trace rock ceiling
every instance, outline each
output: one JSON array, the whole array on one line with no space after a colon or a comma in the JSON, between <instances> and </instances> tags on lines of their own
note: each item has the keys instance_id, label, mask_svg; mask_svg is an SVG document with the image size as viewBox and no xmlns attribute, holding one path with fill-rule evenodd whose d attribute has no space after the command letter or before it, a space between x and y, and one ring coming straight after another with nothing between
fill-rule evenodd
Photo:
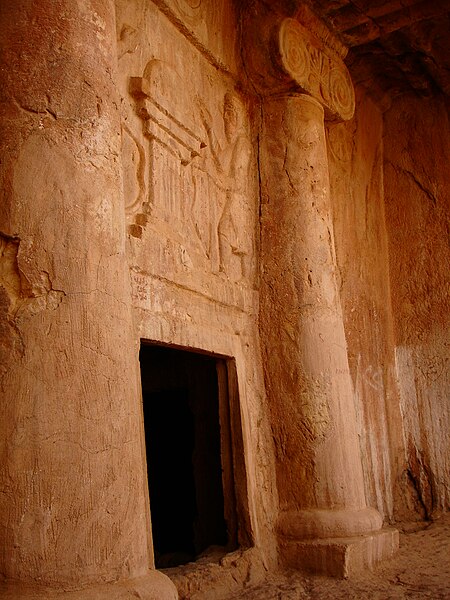
<instances>
[{"instance_id":1,"label":"rock ceiling","mask_svg":"<svg viewBox=\"0 0 450 600\"><path fill-rule=\"evenodd\" d=\"M450 97L450 0L258 0L264 4L294 17L302 5L307 5L349 49L346 61L354 81L366 87L375 98L388 106L391 99L399 94L412 91L423 96L429 96L441 92ZM240 4L253 0L239 0Z\"/></svg>"},{"instance_id":2,"label":"rock ceiling","mask_svg":"<svg viewBox=\"0 0 450 600\"><path fill-rule=\"evenodd\" d=\"M308 4L350 50L346 60L355 82L363 85L381 100L391 98L397 94L412 90L421 95L428 96L440 91L450 96L450 0L310 0Z\"/></svg>"}]
</instances>

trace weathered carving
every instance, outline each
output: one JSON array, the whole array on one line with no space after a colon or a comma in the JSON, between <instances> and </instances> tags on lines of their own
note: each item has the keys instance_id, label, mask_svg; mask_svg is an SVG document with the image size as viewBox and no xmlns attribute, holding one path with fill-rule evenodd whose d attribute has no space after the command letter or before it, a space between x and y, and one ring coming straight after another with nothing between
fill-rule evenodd
<instances>
[{"instance_id":1,"label":"weathered carving","mask_svg":"<svg viewBox=\"0 0 450 600\"><path fill-rule=\"evenodd\" d=\"M178 157L183 165L187 165L194 157L199 155L201 148L205 146L204 142L183 122L178 119L168 108L167 98L162 96L160 86L152 84L156 78L152 77L154 70L160 71L159 65L161 61L152 61L149 69L150 79L146 77L139 78L133 77L130 81L130 91L137 101L139 114L146 123L145 132L146 136L157 141ZM170 77L166 77L164 83L167 88L174 90L179 89L179 81L172 87ZM170 70L166 70L167 75L171 74Z\"/></svg>"},{"instance_id":2,"label":"weathered carving","mask_svg":"<svg viewBox=\"0 0 450 600\"><path fill-rule=\"evenodd\" d=\"M160 9L165 14L170 17L174 18L176 26L182 28L186 26L194 27L204 22L205 18L205 2L202 0L154 0L154 2Z\"/></svg>"},{"instance_id":3,"label":"weathered carving","mask_svg":"<svg viewBox=\"0 0 450 600\"><path fill-rule=\"evenodd\" d=\"M353 116L355 105L354 91L351 79L347 69L343 61L326 47L321 45L320 41L296 20L288 18L283 20L280 27L278 39L280 58L282 67L301 89L315 98L323 105L329 118L347 120Z\"/></svg>"},{"instance_id":4,"label":"weathered carving","mask_svg":"<svg viewBox=\"0 0 450 600\"><path fill-rule=\"evenodd\" d=\"M219 140L217 134L211 126L212 119L204 105L200 102L200 116L209 141L210 155L210 165L206 168L213 176L218 189L215 225L212 230L212 263L214 271L223 272L234 281L249 277L251 259L253 254L253 234L250 224L254 221L249 202L250 161L252 152L245 121L245 108L236 93L228 92L224 95L223 112L223 139Z\"/></svg>"},{"instance_id":5,"label":"weathered carving","mask_svg":"<svg viewBox=\"0 0 450 600\"><path fill-rule=\"evenodd\" d=\"M147 166L145 149L127 125L123 122L122 127L122 154L123 176L123 187L125 202L125 210L127 218L130 224L129 231L136 237L140 237L142 232L142 226L146 224L149 206L146 200L147 194L146 175L145 171Z\"/></svg>"},{"instance_id":6,"label":"weathered carving","mask_svg":"<svg viewBox=\"0 0 450 600\"><path fill-rule=\"evenodd\" d=\"M143 122L143 134L150 142L149 151L144 149L137 138L128 128L124 127L123 148L126 156L124 162L130 172L124 174L124 188L128 202L126 208L128 218L132 221L128 229L131 235L140 238L151 213L153 217L170 224L181 232L192 191L192 171L186 168L205 146L205 143L197 133L194 119L186 107L192 107L190 91L171 65L155 59L148 63L142 77L131 77L130 82L130 92L136 102L136 111Z\"/></svg>"},{"instance_id":7,"label":"weathered carving","mask_svg":"<svg viewBox=\"0 0 450 600\"><path fill-rule=\"evenodd\" d=\"M127 229L132 236L140 238L148 221L161 233L165 232L177 249L177 264L183 271L200 270L223 276L232 281L249 280L254 253L254 211L250 205L249 172L252 153L246 122L246 109L236 92L226 92L220 113L212 116L203 99L194 95L170 65L158 60L148 62L143 76L130 79L130 92L136 101L136 111L142 120L144 137L149 140L149 149L144 149L138 139L128 128L124 128L123 145L127 158L126 164L129 172L124 174L127 201L127 215L132 222Z\"/></svg>"},{"instance_id":8,"label":"weathered carving","mask_svg":"<svg viewBox=\"0 0 450 600\"><path fill-rule=\"evenodd\" d=\"M135 52L138 45L137 36L137 30L133 27L127 24L124 24L121 29L117 39L118 51L118 57L119 59L123 58L126 54L132 54Z\"/></svg>"},{"instance_id":9,"label":"weathered carving","mask_svg":"<svg viewBox=\"0 0 450 600\"><path fill-rule=\"evenodd\" d=\"M201 21L204 17L204 4L202 0L173 0L174 6L177 10L182 16L184 21L190 25L194 25Z\"/></svg>"},{"instance_id":10,"label":"weathered carving","mask_svg":"<svg viewBox=\"0 0 450 600\"><path fill-rule=\"evenodd\" d=\"M353 136L354 132L346 123L331 123L327 129L327 148L331 154L332 157L335 161L346 164L351 160L353 144Z\"/></svg>"}]
</instances>

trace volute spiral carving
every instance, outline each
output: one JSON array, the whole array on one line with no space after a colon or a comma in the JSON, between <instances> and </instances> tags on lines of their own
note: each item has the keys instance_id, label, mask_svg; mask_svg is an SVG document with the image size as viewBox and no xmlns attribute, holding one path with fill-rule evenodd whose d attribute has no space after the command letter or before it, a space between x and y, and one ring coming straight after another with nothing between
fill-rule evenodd
<instances>
[{"instance_id":1,"label":"volute spiral carving","mask_svg":"<svg viewBox=\"0 0 450 600\"><path fill-rule=\"evenodd\" d=\"M353 117L355 106L355 99L353 85L346 66L340 58L328 49L322 46L319 40L297 21L291 18L287 18L282 21L279 31L278 42L281 64L284 70L297 84L303 91L311 95L323 105L327 113L328 118L340 120L348 120Z\"/></svg>"}]
</instances>

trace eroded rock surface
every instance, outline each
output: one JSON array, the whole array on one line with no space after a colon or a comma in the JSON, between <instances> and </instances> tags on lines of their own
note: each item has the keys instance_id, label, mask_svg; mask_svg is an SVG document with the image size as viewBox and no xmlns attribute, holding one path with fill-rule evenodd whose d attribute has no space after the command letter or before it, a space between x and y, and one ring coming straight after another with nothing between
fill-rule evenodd
<instances>
[{"instance_id":1,"label":"eroded rock surface","mask_svg":"<svg viewBox=\"0 0 450 600\"><path fill-rule=\"evenodd\" d=\"M442 581L420 547L436 553L449 523L402 537L403 548L395 561L361 580L357 574L395 551L398 532L387 526L436 518L449 510L449 235L448 1L348 0L335 1L233 0L23 0L0 3L1 81L0 324L0 598L176 598L196 600L229 596L253 598L374 597L446 597ZM155 568L154 515L147 471L141 344L208 356L215 378L218 481L225 495L221 548L183 552L182 547L165 550L166 557L199 561L160 573ZM297 568L356 578L355 584L276 573L281 562ZM194 431L209 426L203 414L191 427L198 446L181 448L186 464L201 464L194 452L208 456ZM185 528L194 530L209 492L207 476L188 501L198 509ZM194 377L164 368L170 391ZM182 504L190 487L180 482L173 502ZM193 416L191 397L183 407Z\"/></svg>"}]
</instances>

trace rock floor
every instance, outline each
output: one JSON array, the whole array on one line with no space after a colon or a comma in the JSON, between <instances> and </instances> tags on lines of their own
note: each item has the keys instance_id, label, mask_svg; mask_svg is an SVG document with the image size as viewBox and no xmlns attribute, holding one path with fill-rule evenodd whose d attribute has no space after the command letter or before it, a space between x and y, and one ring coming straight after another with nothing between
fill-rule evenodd
<instances>
[{"instance_id":1,"label":"rock floor","mask_svg":"<svg viewBox=\"0 0 450 600\"><path fill-rule=\"evenodd\" d=\"M400 550L393 559L378 566L375 571L364 573L356 579L348 580L339 580L323 577L306 577L296 573L288 573L270 577L263 584L247 589L238 595L228 596L226 600L354 600L364 599L377 600L411 599L450 600L450 514L423 529L407 533L400 533Z\"/></svg>"}]
</instances>

